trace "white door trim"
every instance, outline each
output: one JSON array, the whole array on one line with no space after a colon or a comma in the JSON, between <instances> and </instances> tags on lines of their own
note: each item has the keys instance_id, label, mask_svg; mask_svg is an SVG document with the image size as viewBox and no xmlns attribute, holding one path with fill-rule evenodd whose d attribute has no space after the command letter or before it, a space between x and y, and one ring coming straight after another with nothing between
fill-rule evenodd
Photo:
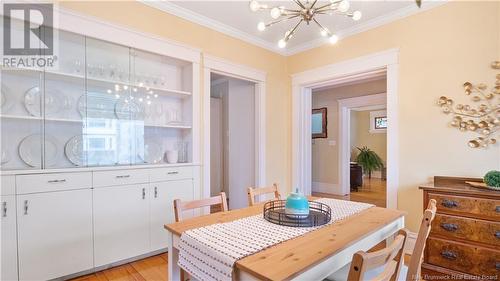
<instances>
[{"instance_id":1,"label":"white door trim","mask_svg":"<svg viewBox=\"0 0 500 281\"><path fill-rule=\"evenodd\" d=\"M386 93L363 96L338 100L339 120L339 135L338 139L339 145L338 170L339 178L339 191L340 195L346 195L350 193L350 171L349 166L351 150L350 147L350 116L351 108L380 105L386 105L387 102Z\"/></svg>"},{"instance_id":2,"label":"white door trim","mask_svg":"<svg viewBox=\"0 0 500 281\"><path fill-rule=\"evenodd\" d=\"M210 197L210 83L210 74L215 73L256 83L255 88L255 153L255 184L262 187L266 182L266 125L265 123L266 117L265 113L266 109L266 73L257 69L233 63L223 59L211 56L204 56L204 86L203 109L203 197L206 198Z\"/></svg>"},{"instance_id":3,"label":"white door trim","mask_svg":"<svg viewBox=\"0 0 500 281\"><path fill-rule=\"evenodd\" d=\"M399 149L398 100L398 67L399 49L391 49L384 51L301 72L292 75L292 185L300 188L308 195L311 191L311 161L310 157L311 143L310 124L311 104L310 89L325 84L329 81L340 79L354 75L361 77L365 75L372 75L383 70L387 72L387 109L391 130L387 132L387 165L390 169L387 172L387 208L397 208L397 191L399 179Z\"/></svg>"}]
</instances>

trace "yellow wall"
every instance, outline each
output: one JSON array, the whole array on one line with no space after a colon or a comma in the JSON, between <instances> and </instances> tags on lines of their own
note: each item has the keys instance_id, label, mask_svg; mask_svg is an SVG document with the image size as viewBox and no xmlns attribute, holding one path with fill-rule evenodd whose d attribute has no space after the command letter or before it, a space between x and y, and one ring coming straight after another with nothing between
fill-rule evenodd
<instances>
[{"instance_id":1,"label":"yellow wall","mask_svg":"<svg viewBox=\"0 0 500 281\"><path fill-rule=\"evenodd\" d=\"M500 169L500 149L498 145L487 150L468 148L465 142L475 134L460 132L447 126L450 117L443 115L435 104L438 96L447 95L461 102L470 102L463 93L461 86L465 81L484 82L493 85L495 72L488 67L491 61L500 59L500 2L453 2L360 34L340 40L337 46L324 46L292 56L287 60L289 73L294 73L393 48L400 48L399 63L399 135L400 149L398 207L408 212L407 225L411 230L417 230L422 208L422 194L418 189L418 185L429 180L435 175L482 176L487 170Z\"/></svg>"},{"instance_id":2,"label":"yellow wall","mask_svg":"<svg viewBox=\"0 0 500 281\"><path fill-rule=\"evenodd\" d=\"M267 157L266 161L267 167L266 174L268 183L278 182L282 188L289 188L291 177L291 164L290 160L291 136L290 110L291 106L291 81L286 70L286 58L277 54L199 25L150 7L135 1L63 1L59 3L60 7L68 9L137 30L166 38L200 49L204 55L211 55L262 70L267 73L266 106L267 141L266 146ZM206 96L202 91L202 99Z\"/></svg>"},{"instance_id":3,"label":"yellow wall","mask_svg":"<svg viewBox=\"0 0 500 281\"><path fill-rule=\"evenodd\" d=\"M267 156L267 182L279 182L284 188L290 188L291 176L291 88L289 75L313 68L393 48L400 48L399 89L399 129L400 149L398 207L408 212L407 225L412 230L416 230L422 210L421 193L417 188L419 184L427 181L435 174L448 175L481 176L487 169L500 169L500 150L499 146L486 150L473 150L466 147L466 140L472 134L464 134L447 127L447 119L434 104L437 97L445 93L458 100L466 101L460 86L466 80L493 83L494 74L488 67L489 63L500 58L500 2L452 2L436 8L342 40L335 46L324 46L286 58L209 29L132 1L114 2L61 2L63 7L187 44L201 49L205 53L261 69L267 72Z\"/></svg>"},{"instance_id":4,"label":"yellow wall","mask_svg":"<svg viewBox=\"0 0 500 281\"><path fill-rule=\"evenodd\" d=\"M381 158L386 166L387 154L387 134L384 132L380 132L374 133L370 132L370 128L372 121L370 117L370 111L351 111L350 128L351 160L356 162L356 158L359 153L358 147L361 148L365 146L375 152ZM375 177L380 177L381 175L380 171L377 171L371 174Z\"/></svg>"},{"instance_id":5,"label":"yellow wall","mask_svg":"<svg viewBox=\"0 0 500 281\"><path fill-rule=\"evenodd\" d=\"M329 184L325 186L339 185L338 173L339 149L338 143L339 139L339 120L340 116L338 112L338 100L342 99L375 94L386 93L386 78L357 84L337 87L313 92L312 99L312 104L313 108L327 107L327 123L328 139L315 139L312 148L312 181ZM333 146L328 144L331 140L336 141L337 144Z\"/></svg>"}]
</instances>

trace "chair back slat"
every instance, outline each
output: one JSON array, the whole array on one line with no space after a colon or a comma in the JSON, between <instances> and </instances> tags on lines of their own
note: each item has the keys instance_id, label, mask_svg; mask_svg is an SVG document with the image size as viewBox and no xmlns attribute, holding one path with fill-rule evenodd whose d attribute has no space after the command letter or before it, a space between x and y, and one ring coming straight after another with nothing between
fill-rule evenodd
<instances>
[{"instance_id":1,"label":"chair back slat","mask_svg":"<svg viewBox=\"0 0 500 281\"><path fill-rule=\"evenodd\" d=\"M256 204L256 196L262 195L265 194L273 194L274 198L274 199L279 200L280 198L279 190L278 189L278 185L275 183L270 187L258 188L248 187L247 190L249 206L252 206Z\"/></svg>"},{"instance_id":2,"label":"chair back slat","mask_svg":"<svg viewBox=\"0 0 500 281\"><path fill-rule=\"evenodd\" d=\"M426 242L427 239L431 230L431 226L436 214L436 199L431 199L428 204L427 208L424 212L423 218L420 226L416 242L413 250L408 268L406 279L408 281L421 280L421 266L423 259Z\"/></svg>"},{"instance_id":3,"label":"chair back slat","mask_svg":"<svg viewBox=\"0 0 500 281\"><path fill-rule=\"evenodd\" d=\"M398 276L403 262L404 246L408 235L405 229L399 231L397 236L391 244L385 248L378 251L368 253L366 252L360 251L354 254L348 277L348 281L361 281L366 279L365 274L371 270L378 268L383 267L383 271L376 276L373 280L382 280L393 281L398 280Z\"/></svg>"},{"instance_id":4,"label":"chair back slat","mask_svg":"<svg viewBox=\"0 0 500 281\"><path fill-rule=\"evenodd\" d=\"M182 220L183 212L187 210L196 209L215 205L219 205L222 211L227 211L228 209L226 196L225 192L221 192L220 195L204 199L195 200L191 201L182 201L179 199L174 200L174 205L175 221L178 222Z\"/></svg>"}]
</instances>

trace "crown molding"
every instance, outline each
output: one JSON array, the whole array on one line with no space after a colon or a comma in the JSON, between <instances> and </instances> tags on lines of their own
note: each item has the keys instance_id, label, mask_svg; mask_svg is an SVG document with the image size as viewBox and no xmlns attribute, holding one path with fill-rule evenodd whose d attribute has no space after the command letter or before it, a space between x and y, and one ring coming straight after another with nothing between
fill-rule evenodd
<instances>
[{"instance_id":1,"label":"crown molding","mask_svg":"<svg viewBox=\"0 0 500 281\"><path fill-rule=\"evenodd\" d=\"M422 5L419 9L416 5L411 5L397 10L356 25L350 28L339 30L335 33L339 36L339 40L379 27L409 16L423 12L442 5L448 2L450 0L440 0L438 1L422 1ZM320 37L320 38L304 43L292 48L288 48L284 55L288 56L302 52L324 45L328 44L325 39Z\"/></svg>"},{"instance_id":2,"label":"crown molding","mask_svg":"<svg viewBox=\"0 0 500 281\"><path fill-rule=\"evenodd\" d=\"M289 56L315 48L323 45L330 44L323 38L319 38L299 45L291 48L280 49L273 43L264 40L256 36L244 32L200 14L194 12L188 9L179 6L168 1L142 0L135 0L146 5L214 30L268 50L284 56ZM418 13L423 12L442 5L450 0L437 0L435 1L422 1L422 7L419 8L415 5L411 5L358 24L350 28L339 30L336 33L341 39L388 24L392 22Z\"/></svg>"},{"instance_id":3,"label":"crown molding","mask_svg":"<svg viewBox=\"0 0 500 281\"><path fill-rule=\"evenodd\" d=\"M282 55L286 55L286 51L277 47L276 44L266 41L260 38L241 31L237 29L192 11L174 4L168 1L142 0L136 0L139 2L151 7L155 8L173 15L195 23L225 34L268 50Z\"/></svg>"}]
</instances>

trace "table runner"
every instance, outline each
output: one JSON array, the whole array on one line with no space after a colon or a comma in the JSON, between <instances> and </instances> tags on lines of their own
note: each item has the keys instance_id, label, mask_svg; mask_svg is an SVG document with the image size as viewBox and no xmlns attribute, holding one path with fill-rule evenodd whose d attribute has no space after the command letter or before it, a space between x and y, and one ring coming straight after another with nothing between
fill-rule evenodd
<instances>
[{"instance_id":1,"label":"table runner","mask_svg":"<svg viewBox=\"0 0 500 281\"><path fill-rule=\"evenodd\" d=\"M331 221L327 224L317 227L291 227L278 225L265 220L261 214L240 219L230 222L215 224L182 232L179 244L179 258L178 265L197 280L216 280L221 281L232 280L233 267L236 261L240 259L285 241L305 234L348 217L375 205L334 199L323 198L316 201L326 204L331 208Z\"/></svg>"}]
</instances>

